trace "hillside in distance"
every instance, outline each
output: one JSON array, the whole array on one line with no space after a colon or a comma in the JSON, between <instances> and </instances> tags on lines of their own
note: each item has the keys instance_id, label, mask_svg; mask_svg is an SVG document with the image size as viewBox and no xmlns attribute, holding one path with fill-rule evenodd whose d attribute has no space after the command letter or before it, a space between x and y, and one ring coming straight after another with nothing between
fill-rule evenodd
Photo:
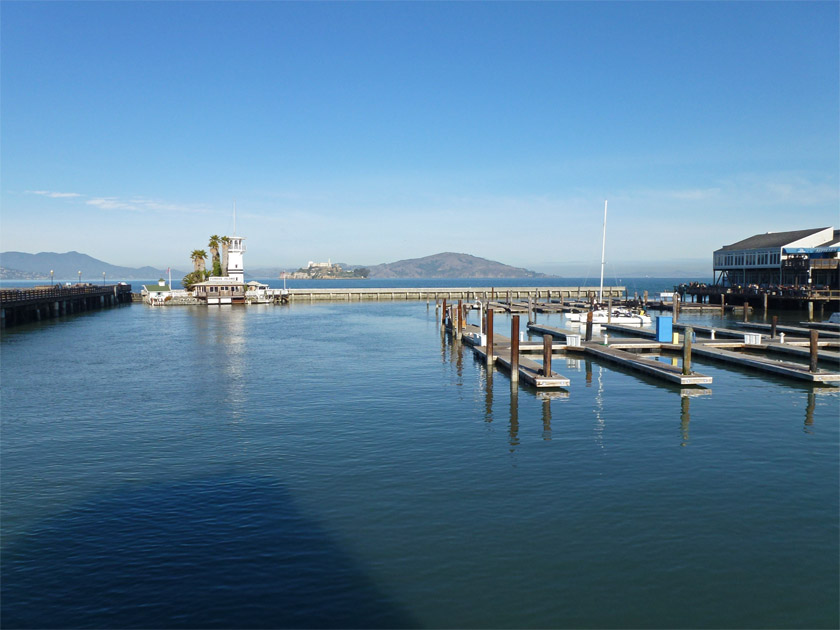
<instances>
[{"instance_id":1,"label":"hillside in distance","mask_svg":"<svg viewBox=\"0 0 840 630\"><path fill-rule=\"evenodd\" d=\"M528 278L545 277L545 275L527 269L509 266L502 263L462 253L445 252L420 258L404 260L391 263L370 266L370 278Z\"/></svg>"},{"instance_id":2,"label":"hillside in distance","mask_svg":"<svg viewBox=\"0 0 840 630\"><path fill-rule=\"evenodd\" d=\"M75 251L63 253L45 252L34 254L10 251L0 253L0 265L3 279L37 279L48 280L52 269L54 280L78 280L80 270L82 282L101 282L103 271L109 280L151 279L165 276L167 271L148 266L136 268L117 266ZM185 272L172 269L172 279L184 277Z\"/></svg>"}]
</instances>

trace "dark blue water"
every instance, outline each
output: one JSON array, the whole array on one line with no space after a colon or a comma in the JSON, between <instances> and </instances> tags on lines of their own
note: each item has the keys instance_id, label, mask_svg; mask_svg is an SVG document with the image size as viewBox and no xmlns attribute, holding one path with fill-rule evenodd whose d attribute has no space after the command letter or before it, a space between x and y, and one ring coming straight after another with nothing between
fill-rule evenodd
<instances>
[{"instance_id":1,"label":"dark blue water","mask_svg":"<svg viewBox=\"0 0 840 630\"><path fill-rule=\"evenodd\" d=\"M513 389L503 372L488 373L470 352L441 338L432 309L420 302L214 308L125 306L4 330L0 346L2 389L2 627L503 627L772 627L829 628L838 627L838 450L840 399L837 388L815 388L695 359L695 369L715 378L710 389L679 389L604 364L555 358L554 369L570 377L571 386L550 397L527 388ZM559 316L541 316L540 322L560 324Z\"/></svg>"}]
</instances>

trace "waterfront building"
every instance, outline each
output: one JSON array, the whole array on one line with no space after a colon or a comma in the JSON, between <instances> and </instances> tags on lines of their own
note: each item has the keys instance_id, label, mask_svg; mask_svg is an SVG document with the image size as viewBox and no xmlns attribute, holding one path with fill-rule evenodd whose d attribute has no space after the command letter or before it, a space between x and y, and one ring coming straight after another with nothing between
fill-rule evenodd
<instances>
[{"instance_id":1,"label":"waterfront building","mask_svg":"<svg viewBox=\"0 0 840 630\"><path fill-rule=\"evenodd\" d=\"M779 285L840 287L840 276L838 272L840 261L840 230L835 230L831 227L825 227L793 231L759 234L718 249L713 253L714 284L720 286Z\"/></svg>"},{"instance_id":2,"label":"waterfront building","mask_svg":"<svg viewBox=\"0 0 840 630\"><path fill-rule=\"evenodd\" d=\"M193 285L193 292L195 297L209 305L216 305L244 303L247 286L245 283L235 277L227 276L212 276L209 280Z\"/></svg>"},{"instance_id":3,"label":"waterfront building","mask_svg":"<svg viewBox=\"0 0 840 630\"><path fill-rule=\"evenodd\" d=\"M162 305L169 299L171 299L172 295L171 287L162 279L156 284L142 285L141 295L144 303L152 305Z\"/></svg>"}]
</instances>

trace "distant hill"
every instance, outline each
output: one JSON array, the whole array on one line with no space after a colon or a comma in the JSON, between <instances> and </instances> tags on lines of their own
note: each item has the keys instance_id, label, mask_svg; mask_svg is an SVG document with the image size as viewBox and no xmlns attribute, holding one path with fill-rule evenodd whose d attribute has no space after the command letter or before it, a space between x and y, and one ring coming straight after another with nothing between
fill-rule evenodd
<instances>
[{"instance_id":1,"label":"distant hill","mask_svg":"<svg viewBox=\"0 0 840 630\"><path fill-rule=\"evenodd\" d=\"M497 262L466 254L447 252L421 258L398 261L369 267L371 278L506 278L545 277L545 275L527 269L514 267Z\"/></svg>"},{"instance_id":2,"label":"distant hill","mask_svg":"<svg viewBox=\"0 0 840 630\"><path fill-rule=\"evenodd\" d=\"M102 272L106 273L106 280L152 279L166 276L166 271L147 266L139 268L116 266L75 251L65 253L43 252L36 254L17 252L0 252L0 279L50 279L50 270L54 270L54 280L78 280L78 272L82 271L82 281L93 282L102 279ZM172 269L172 278L182 278L186 272Z\"/></svg>"}]
</instances>

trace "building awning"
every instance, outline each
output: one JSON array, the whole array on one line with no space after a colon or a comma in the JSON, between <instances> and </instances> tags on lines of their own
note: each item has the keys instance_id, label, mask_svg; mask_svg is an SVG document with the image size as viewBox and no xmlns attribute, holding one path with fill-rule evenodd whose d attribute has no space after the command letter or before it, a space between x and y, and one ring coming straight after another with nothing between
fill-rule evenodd
<instances>
[{"instance_id":1,"label":"building awning","mask_svg":"<svg viewBox=\"0 0 840 630\"><path fill-rule=\"evenodd\" d=\"M835 253L840 252L840 247L818 247L814 248L783 248L783 254L812 254Z\"/></svg>"}]
</instances>

